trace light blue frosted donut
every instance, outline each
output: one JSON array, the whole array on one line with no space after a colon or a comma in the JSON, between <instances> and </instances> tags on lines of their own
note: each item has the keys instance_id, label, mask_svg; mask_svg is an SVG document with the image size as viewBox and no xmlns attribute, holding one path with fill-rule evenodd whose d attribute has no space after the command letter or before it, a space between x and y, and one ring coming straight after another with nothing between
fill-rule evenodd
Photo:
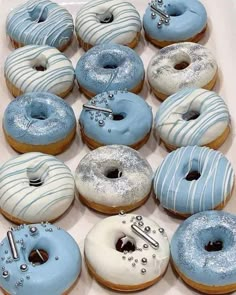
<instances>
[{"instance_id":1,"label":"light blue frosted donut","mask_svg":"<svg viewBox=\"0 0 236 295\"><path fill-rule=\"evenodd\" d=\"M151 108L142 98L132 93L125 91L109 91L98 95L88 102L88 106L96 107L101 107L111 111L112 115L107 112L89 109L84 108L81 112L79 122L80 122L81 130L86 136L95 141L100 145L104 145L119 144L131 146L135 145L147 136L151 130L153 118Z\"/></svg>"},{"instance_id":2,"label":"light blue frosted donut","mask_svg":"<svg viewBox=\"0 0 236 295\"><path fill-rule=\"evenodd\" d=\"M35 92L33 93L28 93L17 98L9 104L5 111L3 121L3 126L5 133L18 142L33 145L48 145L52 143L55 143L64 139L76 128L76 119L72 108L62 99L55 95L45 92Z\"/></svg>"},{"instance_id":3,"label":"light blue frosted donut","mask_svg":"<svg viewBox=\"0 0 236 295\"><path fill-rule=\"evenodd\" d=\"M82 265L80 250L74 239L64 230L48 223L34 224L29 226L23 225L14 228L9 232L13 237L14 244L17 252L17 257L13 255L9 241L8 236L0 243L0 267L1 271L0 276L0 285L8 294L27 295L40 295L44 294L57 295L61 295L71 287L76 280L81 270L81 263Z\"/></svg>"},{"instance_id":4,"label":"light blue frosted donut","mask_svg":"<svg viewBox=\"0 0 236 295\"><path fill-rule=\"evenodd\" d=\"M173 236L171 243L171 250L172 260L176 268L186 277L192 281L203 286L199 286L198 290L202 291L208 287L212 288L211 294L219 294L220 288L224 286L230 287L227 293L235 290L236 278L236 245L235 241L236 233L236 216L222 211L206 211L194 215L190 217L181 224ZM214 290L219 292L214 292Z\"/></svg>"},{"instance_id":5,"label":"light blue frosted donut","mask_svg":"<svg viewBox=\"0 0 236 295\"><path fill-rule=\"evenodd\" d=\"M106 91L115 90L122 90L126 89L131 92L136 87L143 81L145 75L143 62L139 56L131 49L126 46L113 44L102 44L94 47L82 56L78 62L76 68L76 74L77 80L80 86L88 90L95 95Z\"/></svg>"},{"instance_id":6,"label":"light blue frosted donut","mask_svg":"<svg viewBox=\"0 0 236 295\"><path fill-rule=\"evenodd\" d=\"M207 21L207 14L205 8L202 3L197 0L154 0L152 5L153 5L164 12L169 16L169 18L166 24L164 17L162 22L160 21L162 17L153 10L150 5L148 7L145 12L143 19L144 30L148 36L152 39L160 41L167 41L172 42L185 41L195 36L201 32L206 27Z\"/></svg>"},{"instance_id":7,"label":"light blue frosted donut","mask_svg":"<svg viewBox=\"0 0 236 295\"><path fill-rule=\"evenodd\" d=\"M6 25L6 30L11 39L19 43L17 47L33 44L36 45L48 45L63 50L70 41L73 36L73 32L74 28L73 21L71 14L64 8L55 3L48 0L31 0L11 11L7 18Z\"/></svg>"},{"instance_id":8,"label":"light blue frosted donut","mask_svg":"<svg viewBox=\"0 0 236 295\"><path fill-rule=\"evenodd\" d=\"M154 178L154 191L162 206L167 209L178 214L187 215L196 213L202 211L213 209L220 205L225 205L231 194L234 183L234 172L231 164L222 153L205 147L191 146L187 146L170 153L164 160L156 172Z\"/></svg>"}]
</instances>

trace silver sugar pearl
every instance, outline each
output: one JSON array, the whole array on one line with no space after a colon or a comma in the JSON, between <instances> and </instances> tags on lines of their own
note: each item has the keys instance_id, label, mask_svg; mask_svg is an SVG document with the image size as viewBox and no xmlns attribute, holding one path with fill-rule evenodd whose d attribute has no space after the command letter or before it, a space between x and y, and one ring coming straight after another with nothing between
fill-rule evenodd
<instances>
[{"instance_id":1,"label":"silver sugar pearl","mask_svg":"<svg viewBox=\"0 0 236 295\"><path fill-rule=\"evenodd\" d=\"M141 263L144 265L148 264L147 263L147 258L143 257L141 260Z\"/></svg>"},{"instance_id":2,"label":"silver sugar pearl","mask_svg":"<svg viewBox=\"0 0 236 295\"><path fill-rule=\"evenodd\" d=\"M160 22L158 22L157 27L160 28L162 27L162 23Z\"/></svg>"},{"instance_id":3,"label":"silver sugar pearl","mask_svg":"<svg viewBox=\"0 0 236 295\"><path fill-rule=\"evenodd\" d=\"M125 211L123 210L122 209L119 213L119 215L124 216L125 215Z\"/></svg>"},{"instance_id":4,"label":"silver sugar pearl","mask_svg":"<svg viewBox=\"0 0 236 295\"><path fill-rule=\"evenodd\" d=\"M139 222L140 221L142 220L142 216L136 216L136 218Z\"/></svg>"},{"instance_id":5,"label":"silver sugar pearl","mask_svg":"<svg viewBox=\"0 0 236 295\"><path fill-rule=\"evenodd\" d=\"M20 270L23 272L27 271L28 267L27 264L23 264L21 265L20 266Z\"/></svg>"},{"instance_id":6,"label":"silver sugar pearl","mask_svg":"<svg viewBox=\"0 0 236 295\"><path fill-rule=\"evenodd\" d=\"M164 233L164 229L163 228L159 228L159 231L162 235Z\"/></svg>"},{"instance_id":7,"label":"silver sugar pearl","mask_svg":"<svg viewBox=\"0 0 236 295\"><path fill-rule=\"evenodd\" d=\"M125 254L128 254L128 251L126 250L122 252Z\"/></svg>"},{"instance_id":8,"label":"silver sugar pearl","mask_svg":"<svg viewBox=\"0 0 236 295\"><path fill-rule=\"evenodd\" d=\"M9 272L5 270L5 271L2 272L2 277L5 279L9 277Z\"/></svg>"},{"instance_id":9,"label":"silver sugar pearl","mask_svg":"<svg viewBox=\"0 0 236 295\"><path fill-rule=\"evenodd\" d=\"M165 22L166 25L169 25L169 19L166 19Z\"/></svg>"},{"instance_id":10,"label":"silver sugar pearl","mask_svg":"<svg viewBox=\"0 0 236 295\"><path fill-rule=\"evenodd\" d=\"M139 222L138 223L139 226L143 226L145 224L141 221Z\"/></svg>"},{"instance_id":11,"label":"silver sugar pearl","mask_svg":"<svg viewBox=\"0 0 236 295\"><path fill-rule=\"evenodd\" d=\"M129 261L133 260L133 257L129 257L128 259Z\"/></svg>"},{"instance_id":12,"label":"silver sugar pearl","mask_svg":"<svg viewBox=\"0 0 236 295\"><path fill-rule=\"evenodd\" d=\"M33 235L37 234L38 230L37 227L33 227L35 226L31 227L30 228L29 230L31 235Z\"/></svg>"},{"instance_id":13,"label":"silver sugar pearl","mask_svg":"<svg viewBox=\"0 0 236 295\"><path fill-rule=\"evenodd\" d=\"M144 244L143 247L144 249L148 249L149 246L146 244Z\"/></svg>"},{"instance_id":14,"label":"silver sugar pearl","mask_svg":"<svg viewBox=\"0 0 236 295\"><path fill-rule=\"evenodd\" d=\"M144 268L141 269L141 274L145 275L144 274L146 273L146 269Z\"/></svg>"},{"instance_id":15,"label":"silver sugar pearl","mask_svg":"<svg viewBox=\"0 0 236 295\"><path fill-rule=\"evenodd\" d=\"M154 19L156 18L156 13L152 12L151 14L151 18Z\"/></svg>"},{"instance_id":16,"label":"silver sugar pearl","mask_svg":"<svg viewBox=\"0 0 236 295\"><path fill-rule=\"evenodd\" d=\"M147 226L143 229L147 232L148 232L152 229L148 226Z\"/></svg>"},{"instance_id":17,"label":"silver sugar pearl","mask_svg":"<svg viewBox=\"0 0 236 295\"><path fill-rule=\"evenodd\" d=\"M114 99L114 95L113 94L109 94L108 97L110 99Z\"/></svg>"},{"instance_id":18,"label":"silver sugar pearl","mask_svg":"<svg viewBox=\"0 0 236 295\"><path fill-rule=\"evenodd\" d=\"M100 127L104 126L105 124L106 123L102 120L98 120L100 121L98 123Z\"/></svg>"}]
</instances>

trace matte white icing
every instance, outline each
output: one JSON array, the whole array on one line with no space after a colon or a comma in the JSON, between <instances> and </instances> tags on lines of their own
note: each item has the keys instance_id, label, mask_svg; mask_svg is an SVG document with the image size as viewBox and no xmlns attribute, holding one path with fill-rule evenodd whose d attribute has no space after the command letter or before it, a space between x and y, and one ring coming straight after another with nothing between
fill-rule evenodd
<instances>
[{"instance_id":1,"label":"matte white icing","mask_svg":"<svg viewBox=\"0 0 236 295\"><path fill-rule=\"evenodd\" d=\"M109 217L96 224L88 234L85 240L85 253L87 260L97 274L105 280L115 284L133 286L145 283L153 280L163 274L168 264L170 255L168 238L165 232L161 233L159 225L152 220L144 217L138 217L133 214L128 214L126 215L120 215ZM136 249L134 252L125 254L116 250L116 241L123 236L127 236L131 241L135 241ZM151 227L147 234L159 243L158 249L155 249L142 238L132 231L131 225L135 223L142 229L145 230L145 227ZM142 264L142 258L147 258L147 264ZM146 270L142 274L142 269Z\"/></svg>"},{"instance_id":2,"label":"matte white icing","mask_svg":"<svg viewBox=\"0 0 236 295\"><path fill-rule=\"evenodd\" d=\"M22 91L22 93L29 92L37 92L41 91L50 92L59 95L72 87L74 82L74 70L71 61L63 54L55 48L48 46L32 45L28 45L13 51L6 59L4 70L5 76L14 86ZM47 69L44 71L39 71L34 68L36 66L42 66Z\"/></svg>"},{"instance_id":3,"label":"matte white icing","mask_svg":"<svg viewBox=\"0 0 236 295\"><path fill-rule=\"evenodd\" d=\"M155 130L159 135L163 141L177 147L191 145L205 145L217 139L221 135L222 135L230 123L230 117L228 109L222 98L214 92L203 89L184 89L166 99L161 105L157 113L155 120ZM183 116L192 111L198 113L200 117L190 120L185 120Z\"/></svg>"},{"instance_id":4,"label":"matte white icing","mask_svg":"<svg viewBox=\"0 0 236 295\"><path fill-rule=\"evenodd\" d=\"M215 59L209 50L205 47L199 44L188 42L184 42L182 43L174 44L161 49L150 61L147 72L149 82L152 88L159 92L166 95L170 95L186 87L194 87L201 88L207 85L211 81L212 81L217 72L217 64ZM175 69L175 65L185 62L190 65L184 69L180 70Z\"/></svg>"},{"instance_id":5,"label":"matte white icing","mask_svg":"<svg viewBox=\"0 0 236 295\"><path fill-rule=\"evenodd\" d=\"M129 43L135 39L137 33L141 31L141 23L140 16L138 12L134 6L130 3L122 0L92 0L85 4L82 8L78 13L75 22L75 29L78 37L79 37L86 43L93 45L104 43L117 43L125 45ZM111 13L113 16L113 21L109 23L101 23L100 21L105 15L109 16Z\"/></svg>"},{"instance_id":6,"label":"matte white icing","mask_svg":"<svg viewBox=\"0 0 236 295\"><path fill-rule=\"evenodd\" d=\"M55 157L40 153L26 153L8 161L0 168L0 208L7 213L16 218L30 223L54 220L66 211L74 199L74 179L71 172L67 166L57 159ZM34 180L37 179L42 179L42 185L37 187L30 185L30 179Z\"/></svg>"},{"instance_id":7,"label":"matte white icing","mask_svg":"<svg viewBox=\"0 0 236 295\"><path fill-rule=\"evenodd\" d=\"M137 203L146 197L149 193L151 189L153 172L151 167L147 161L141 158L140 154L136 151L126 146L120 145L111 145L109 146L104 146L90 152L82 159L77 168L75 174L75 178L76 186L80 194L88 200L99 204L111 207L126 206ZM106 177L107 173L115 169L119 170L122 176L118 178L110 178Z\"/></svg>"}]
</instances>

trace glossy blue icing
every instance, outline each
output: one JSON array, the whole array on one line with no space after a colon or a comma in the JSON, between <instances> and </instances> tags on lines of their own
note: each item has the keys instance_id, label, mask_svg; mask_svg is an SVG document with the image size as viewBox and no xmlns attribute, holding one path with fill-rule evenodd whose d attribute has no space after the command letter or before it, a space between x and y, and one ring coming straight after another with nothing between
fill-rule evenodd
<instances>
[{"instance_id":1,"label":"glossy blue icing","mask_svg":"<svg viewBox=\"0 0 236 295\"><path fill-rule=\"evenodd\" d=\"M163 0L163 4L161 6L157 5L158 8L162 10L167 12L170 16L169 26L164 24L158 29L157 25L160 20L160 16L158 15L154 18L151 17L152 12L149 5L146 10L143 18L143 22L144 28L149 37L162 41L183 41L188 39L196 35L202 31L206 25L207 21L207 14L205 8L202 3L197 0ZM172 15L177 14L177 17Z\"/></svg>"},{"instance_id":2,"label":"glossy blue icing","mask_svg":"<svg viewBox=\"0 0 236 295\"><path fill-rule=\"evenodd\" d=\"M224 204L226 202L226 198L230 196L234 182L234 172L231 164L222 153L205 147L191 146L187 146L170 153L164 160L156 172L154 178L154 190L157 197L163 207L172 211L184 214L190 214L213 209L220 204ZM193 171L197 171L201 176L196 180L188 181L186 178L188 174Z\"/></svg>"},{"instance_id":3,"label":"glossy blue icing","mask_svg":"<svg viewBox=\"0 0 236 295\"><path fill-rule=\"evenodd\" d=\"M74 28L72 16L66 9L59 5L48 0L31 0L20 6L11 11L7 18L6 25L6 30L8 35L13 39L25 45L35 44L36 45L49 45L58 48L60 48L67 44L72 37Z\"/></svg>"},{"instance_id":4,"label":"glossy blue icing","mask_svg":"<svg viewBox=\"0 0 236 295\"><path fill-rule=\"evenodd\" d=\"M67 232L60 228L50 224L35 224L28 226L23 224L12 231L19 257L18 261L13 259L11 249L7 237L0 243L0 267L1 271L0 276L0 286L10 294L15 295L40 295L45 294L56 295L60 295L70 288L77 278L81 270L81 264L82 264L80 251L78 246L74 239ZM47 261L43 264L33 266L28 259L31 250L41 249L47 252L49 257ZM27 270L23 272L19 267L23 264L27 264ZM37 227L36 235L30 232L30 227ZM3 271L8 271L8 278L3 277Z\"/></svg>"},{"instance_id":5,"label":"glossy blue icing","mask_svg":"<svg viewBox=\"0 0 236 295\"><path fill-rule=\"evenodd\" d=\"M131 90L140 83L141 83L145 75L143 62L139 56L131 49L126 46L113 44L102 44L94 47L82 56L78 62L75 70L78 83L83 87L96 94L112 90L125 90L123 89Z\"/></svg>"},{"instance_id":6,"label":"glossy blue icing","mask_svg":"<svg viewBox=\"0 0 236 295\"><path fill-rule=\"evenodd\" d=\"M185 276L198 283L209 286L214 286L217 291L217 287L236 283L236 245L235 241L236 233L236 216L222 211L206 211L193 215L182 223L177 230L174 235L171 242L171 254L174 263ZM223 242L223 249L220 251L207 252L204 247L210 242L215 242L219 241Z\"/></svg>"},{"instance_id":7,"label":"glossy blue icing","mask_svg":"<svg viewBox=\"0 0 236 295\"><path fill-rule=\"evenodd\" d=\"M80 116L80 125L86 135L90 138L103 145L117 144L132 145L138 142L146 136L150 132L152 125L152 120L153 118L151 108L142 98L132 93L124 91L110 91L109 93L105 92L94 97L88 104L91 105L106 108L112 110L113 114L121 114L125 117L121 120L114 120L106 113L99 111L89 110L83 109ZM108 97L110 93L111 98Z\"/></svg>"},{"instance_id":8,"label":"glossy blue icing","mask_svg":"<svg viewBox=\"0 0 236 295\"><path fill-rule=\"evenodd\" d=\"M67 137L70 132L75 128L76 124L75 116L72 108L62 99L55 95L45 92L35 92L33 93L28 93L17 98L9 104L5 111L3 121L3 125L5 132L18 142L35 145L45 145L57 142Z\"/></svg>"}]
</instances>

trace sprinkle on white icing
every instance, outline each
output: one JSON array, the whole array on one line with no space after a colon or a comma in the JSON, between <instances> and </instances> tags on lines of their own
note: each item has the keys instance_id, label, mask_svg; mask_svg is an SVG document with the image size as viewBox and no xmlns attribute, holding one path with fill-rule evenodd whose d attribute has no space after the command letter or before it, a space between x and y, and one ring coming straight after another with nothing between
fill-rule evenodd
<instances>
[{"instance_id":1,"label":"sprinkle on white icing","mask_svg":"<svg viewBox=\"0 0 236 295\"><path fill-rule=\"evenodd\" d=\"M156 131L165 142L177 147L191 145L205 145L220 137L226 129L230 122L230 118L228 109L222 98L214 92L212 92L202 89L183 89L165 100L161 105L157 113L155 121L155 127ZM193 111L200 114L198 118L188 121L183 118L183 115Z\"/></svg>"},{"instance_id":2,"label":"sprinkle on white icing","mask_svg":"<svg viewBox=\"0 0 236 295\"><path fill-rule=\"evenodd\" d=\"M140 17L138 12L135 8L131 3L120 0L93 0L86 3L78 13L75 22L75 27L77 35L85 42L92 45L104 43L117 43L125 45L129 43L134 39L136 35L141 29L141 22ZM113 21L109 23L100 23L101 17L106 14L113 14Z\"/></svg>"},{"instance_id":3,"label":"sprinkle on white icing","mask_svg":"<svg viewBox=\"0 0 236 295\"><path fill-rule=\"evenodd\" d=\"M4 70L5 76L16 88L20 89L23 93L28 92L32 92L47 91L58 95L71 88L74 82L74 70L71 62L65 55L61 53L55 48L47 46L29 45L18 49L11 53L6 60ZM34 68L38 66L45 67L45 71L39 71Z\"/></svg>"},{"instance_id":4,"label":"sprinkle on white icing","mask_svg":"<svg viewBox=\"0 0 236 295\"><path fill-rule=\"evenodd\" d=\"M31 223L44 221L53 220L60 216L70 205L74 198L74 180L70 170L61 162L55 158L55 157L40 153L27 153L7 161L1 168L0 173L0 205L1 209L18 219ZM30 180L35 181L37 179L41 180L42 185L38 186L34 186L30 185Z\"/></svg>"},{"instance_id":5,"label":"sprinkle on white icing","mask_svg":"<svg viewBox=\"0 0 236 295\"><path fill-rule=\"evenodd\" d=\"M188 42L184 42L182 43L174 44L161 49L151 60L148 67L148 79L151 86L153 89L166 95L170 95L186 87L194 87L201 88L207 85L214 77L217 71L217 64L215 59L209 50L205 47L199 44ZM174 67L184 61L190 65L184 69L180 70L175 69Z\"/></svg>"},{"instance_id":6,"label":"sprinkle on white icing","mask_svg":"<svg viewBox=\"0 0 236 295\"><path fill-rule=\"evenodd\" d=\"M105 280L115 284L133 286L146 283L155 279L163 274L169 262L169 243L166 234L159 231L160 227L153 221L144 217L133 215L135 214L129 214L125 215L113 216L105 219L96 224L88 234L85 240L85 254L88 261L97 274ZM140 223L139 227L144 231L145 227L150 227L149 235L158 242L159 246L158 249L152 248L150 244L131 229L131 225ZM131 241L135 241L136 250L132 253L120 252L116 250L116 242L124 236L129 237ZM141 223L137 221L141 219Z\"/></svg>"}]
</instances>

